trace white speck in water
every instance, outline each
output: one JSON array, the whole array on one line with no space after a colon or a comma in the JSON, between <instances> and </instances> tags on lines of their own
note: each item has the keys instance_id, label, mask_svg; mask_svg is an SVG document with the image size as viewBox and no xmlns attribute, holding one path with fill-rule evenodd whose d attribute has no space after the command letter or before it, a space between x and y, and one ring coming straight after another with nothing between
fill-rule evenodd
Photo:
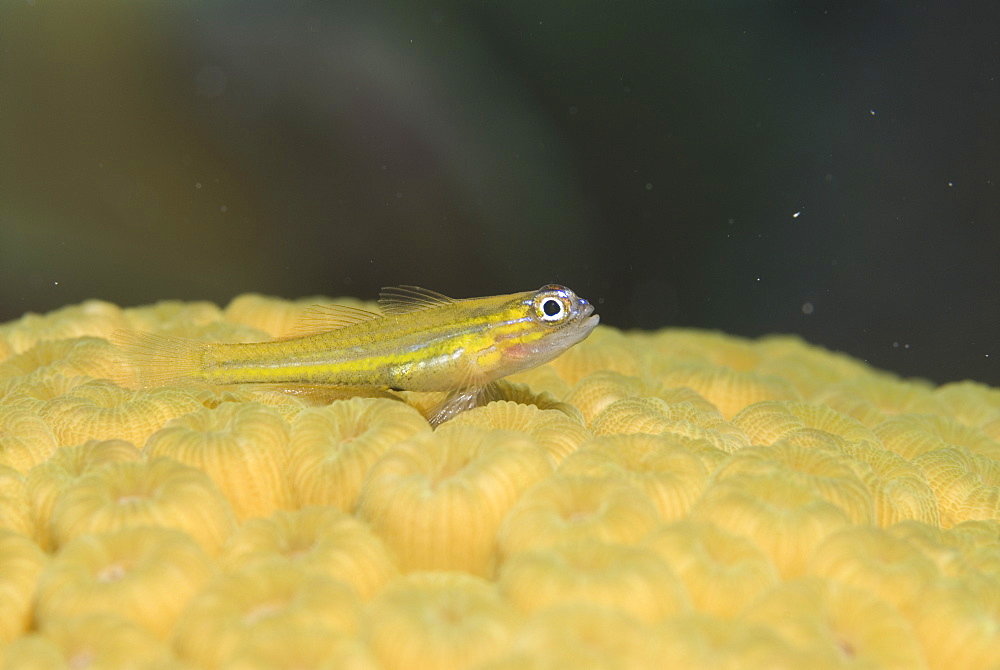
<instances>
[{"instance_id":1,"label":"white speck in water","mask_svg":"<svg viewBox=\"0 0 1000 670\"><path fill-rule=\"evenodd\" d=\"M871 111L870 109L870 114L873 116L877 115L876 114L875 110L873 108Z\"/></svg>"},{"instance_id":2,"label":"white speck in water","mask_svg":"<svg viewBox=\"0 0 1000 670\"><path fill-rule=\"evenodd\" d=\"M60 282L56 281L52 283L57 286L58 286Z\"/></svg>"},{"instance_id":3,"label":"white speck in water","mask_svg":"<svg viewBox=\"0 0 1000 670\"><path fill-rule=\"evenodd\" d=\"M797 218L800 216L801 212L802 211L797 211L799 212L795 212L792 216L792 218Z\"/></svg>"},{"instance_id":4,"label":"white speck in water","mask_svg":"<svg viewBox=\"0 0 1000 670\"><path fill-rule=\"evenodd\" d=\"M949 182L951 181L947 182L947 184L949 187L953 187L953 182Z\"/></svg>"},{"instance_id":5,"label":"white speck in water","mask_svg":"<svg viewBox=\"0 0 1000 670\"><path fill-rule=\"evenodd\" d=\"M195 188L197 189L201 189L202 187L202 186L201 182L196 182L195 184Z\"/></svg>"},{"instance_id":6,"label":"white speck in water","mask_svg":"<svg viewBox=\"0 0 1000 670\"><path fill-rule=\"evenodd\" d=\"M814 305L810 302L805 302L802 306L802 310L803 314L808 315L812 314L814 311Z\"/></svg>"}]
</instances>

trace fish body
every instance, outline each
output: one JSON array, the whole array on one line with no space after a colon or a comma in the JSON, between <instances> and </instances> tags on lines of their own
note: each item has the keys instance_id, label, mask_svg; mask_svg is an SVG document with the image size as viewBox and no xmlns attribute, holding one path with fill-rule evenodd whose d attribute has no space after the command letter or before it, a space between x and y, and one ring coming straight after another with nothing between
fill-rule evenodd
<instances>
[{"instance_id":1,"label":"fish body","mask_svg":"<svg viewBox=\"0 0 1000 670\"><path fill-rule=\"evenodd\" d=\"M408 286L383 289L378 301L382 314L342 306L316 306L307 315L308 334L260 343L216 344L138 333L116 333L114 339L132 361L141 387L169 383L302 385L416 391L446 391L450 394L433 418L443 420L481 400L496 379L546 363L586 337L599 322L592 305L567 288L550 284L536 291L489 297L455 300L435 292Z\"/></svg>"}]
</instances>

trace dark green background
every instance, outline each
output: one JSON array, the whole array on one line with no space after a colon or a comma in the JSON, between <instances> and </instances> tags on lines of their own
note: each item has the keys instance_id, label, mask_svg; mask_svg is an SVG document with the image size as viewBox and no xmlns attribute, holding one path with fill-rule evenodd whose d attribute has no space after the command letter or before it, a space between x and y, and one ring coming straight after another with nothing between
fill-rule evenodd
<instances>
[{"instance_id":1,"label":"dark green background","mask_svg":"<svg viewBox=\"0 0 1000 670\"><path fill-rule=\"evenodd\" d=\"M722 2L517 2L58 2L6 0L0 5L0 321L95 297L132 305L170 297L222 302L246 290L290 297L317 294L373 297L381 285L410 282L462 297L530 289L549 282L565 283L596 303L604 322L623 327L697 326L746 335L789 331L901 373L946 381L968 377L1000 385L1000 173L1000 13L995 2Z\"/></svg>"}]
</instances>

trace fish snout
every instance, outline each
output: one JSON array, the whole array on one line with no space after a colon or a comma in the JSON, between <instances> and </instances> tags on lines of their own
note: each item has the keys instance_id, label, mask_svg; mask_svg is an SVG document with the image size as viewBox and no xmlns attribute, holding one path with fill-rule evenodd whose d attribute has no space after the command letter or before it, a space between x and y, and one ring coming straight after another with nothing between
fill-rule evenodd
<instances>
[{"instance_id":1,"label":"fish snout","mask_svg":"<svg viewBox=\"0 0 1000 670\"><path fill-rule=\"evenodd\" d=\"M581 326L585 331L588 334L598 325L600 316L594 313L595 307L587 301L581 299L581 311L579 319Z\"/></svg>"}]
</instances>

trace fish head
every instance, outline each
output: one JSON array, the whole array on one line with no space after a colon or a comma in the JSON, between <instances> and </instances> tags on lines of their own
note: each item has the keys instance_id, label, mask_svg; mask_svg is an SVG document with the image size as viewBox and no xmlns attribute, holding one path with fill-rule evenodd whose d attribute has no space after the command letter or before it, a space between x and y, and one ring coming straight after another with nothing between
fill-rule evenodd
<instances>
[{"instance_id":1,"label":"fish head","mask_svg":"<svg viewBox=\"0 0 1000 670\"><path fill-rule=\"evenodd\" d=\"M569 348L586 338L599 323L599 316L594 313L594 306L566 287L550 283L536 291L521 294L516 309L520 311L521 328L504 349L504 358L511 367L522 370L543 364L555 358Z\"/></svg>"}]
</instances>

